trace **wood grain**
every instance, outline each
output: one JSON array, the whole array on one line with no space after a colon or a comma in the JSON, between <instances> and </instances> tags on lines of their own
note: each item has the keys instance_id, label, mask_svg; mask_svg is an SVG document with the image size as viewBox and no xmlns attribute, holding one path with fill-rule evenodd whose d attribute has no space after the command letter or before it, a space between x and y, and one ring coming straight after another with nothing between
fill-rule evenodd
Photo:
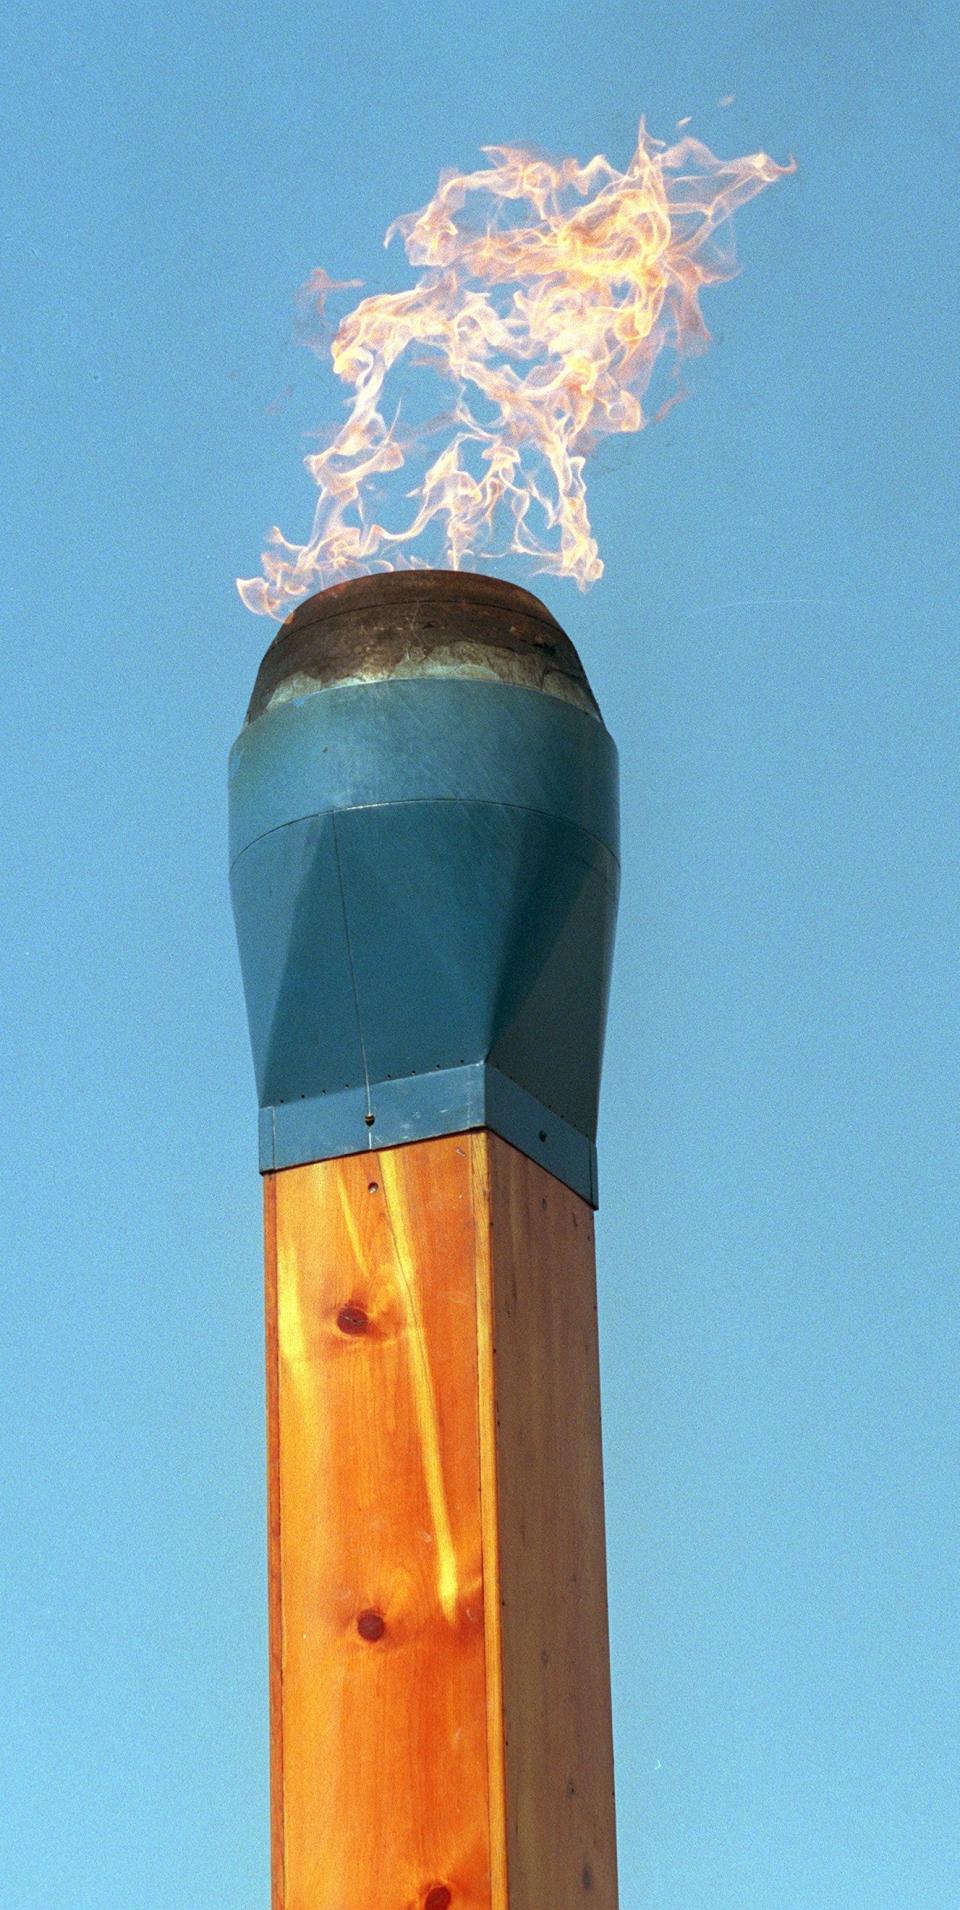
<instances>
[{"instance_id":1,"label":"wood grain","mask_svg":"<svg viewBox=\"0 0 960 1910\"><path fill-rule=\"evenodd\" d=\"M474 1133L293 1169L266 1178L273 1910L616 1910L591 1211L527 1159L494 1137Z\"/></svg>"},{"instance_id":2,"label":"wood grain","mask_svg":"<svg viewBox=\"0 0 960 1910\"><path fill-rule=\"evenodd\" d=\"M494 1135L476 1137L478 1155L486 1161L494 1360L507 1849L511 1910L617 1909L617 1884L593 1212L575 1193Z\"/></svg>"}]
</instances>

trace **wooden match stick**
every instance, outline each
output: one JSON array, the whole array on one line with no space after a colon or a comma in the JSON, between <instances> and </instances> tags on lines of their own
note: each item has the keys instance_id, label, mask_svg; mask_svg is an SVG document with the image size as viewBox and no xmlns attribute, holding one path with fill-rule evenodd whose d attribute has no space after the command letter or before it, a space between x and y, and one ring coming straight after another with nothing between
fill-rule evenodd
<instances>
[{"instance_id":1,"label":"wooden match stick","mask_svg":"<svg viewBox=\"0 0 960 1910\"><path fill-rule=\"evenodd\" d=\"M234 767L234 893L262 1106L266 1268L273 1906L286 1910L617 1910L595 1274L593 1132L616 882L614 845L603 837L612 749L585 684L550 631L575 691L551 692L534 673L552 660L522 625L548 613L509 587L415 573L324 592L311 639L272 647ZM492 668L486 677L421 667L454 647L456 616ZM478 725L489 788L471 765L470 724ZM356 1080L348 1080L351 1015L356 1031ZM421 757L408 762L410 708ZM420 878L415 910L405 904L411 873ZM380 757L369 749L370 697ZM514 648L494 640L513 621Z\"/></svg>"}]
</instances>

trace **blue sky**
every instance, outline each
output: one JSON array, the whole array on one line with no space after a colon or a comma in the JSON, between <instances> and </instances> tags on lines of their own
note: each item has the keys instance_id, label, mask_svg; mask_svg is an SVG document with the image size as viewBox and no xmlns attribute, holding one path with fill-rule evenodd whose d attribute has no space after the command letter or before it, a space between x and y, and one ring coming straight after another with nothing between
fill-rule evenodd
<instances>
[{"instance_id":1,"label":"blue sky","mask_svg":"<svg viewBox=\"0 0 960 1910\"><path fill-rule=\"evenodd\" d=\"M960 1901L960 1432L957 1168L957 709L955 353L956 17L944 0L860 9L847 3L452 7L143 6L8 12L0 68L7 146L0 235L5 529L2 737L3 1269L0 1597L4 1663L0 1861L8 1910L259 1910L267 1901L260 1203L252 1075L226 889L225 762L269 628L234 596L271 522L306 532L313 496L300 462L321 386L312 359L294 344L293 292L315 264L375 288L402 282L403 257L380 246L389 219L426 201L442 166L473 166L482 143L515 141L626 162L640 112L661 137L684 115L716 151L795 153L800 168L739 218L740 278L705 297L715 346L689 368L690 398L656 429L604 451L590 494L607 573L590 595L548 578L540 592L578 644L622 753L626 864L601 1137L600 1285L623 1910L944 1910Z\"/></svg>"}]
</instances>

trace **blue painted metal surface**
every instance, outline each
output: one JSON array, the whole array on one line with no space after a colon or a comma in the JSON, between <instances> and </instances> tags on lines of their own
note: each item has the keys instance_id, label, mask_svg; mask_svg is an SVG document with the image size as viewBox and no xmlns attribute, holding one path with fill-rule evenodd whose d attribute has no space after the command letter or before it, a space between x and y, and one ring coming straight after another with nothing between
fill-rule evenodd
<instances>
[{"instance_id":1,"label":"blue painted metal surface","mask_svg":"<svg viewBox=\"0 0 960 1910\"><path fill-rule=\"evenodd\" d=\"M323 688L268 708L244 729L231 756L231 880L260 1103L262 1170L488 1125L596 1204L595 1136L604 1025L618 886L616 751L606 729L591 713L529 687L431 675Z\"/></svg>"}]
</instances>

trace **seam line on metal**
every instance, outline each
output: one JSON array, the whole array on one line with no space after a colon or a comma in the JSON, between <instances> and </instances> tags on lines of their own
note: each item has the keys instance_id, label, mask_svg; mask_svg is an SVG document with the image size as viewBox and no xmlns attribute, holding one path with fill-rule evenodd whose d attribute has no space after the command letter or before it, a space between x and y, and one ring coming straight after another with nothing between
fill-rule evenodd
<instances>
[{"instance_id":1,"label":"seam line on metal","mask_svg":"<svg viewBox=\"0 0 960 1910\"><path fill-rule=\"evenodd\" d=\"M340 815L357 814L380 809L397 809L408 806L449 804L464 807L481 807L510 810L518 813L542 816L553 822L558 822L582 835L605 851L621 871L621 858L605 840L579 822L546 809L487 797L480 798L425 795L381 802L361 803L312 810L277 824L250 839L233 859L230 865L231 875L248 850L284 829L328 816L335 818ZM337 856L339 876L339 850Z\"/></svg>"},{"instance_id":2,"label":"seam line on metal","mask_svg":"<svg viewBox=\"0 0 960 1910\"><path fill-rule=\"evenodd\" d=\"M531 1091L509 1074L500 1063L492 1060L489 1056L481 1058L481 1064L523 1094L530 1095ZM589 1142L590 1136L566 1115L562 1113L543 1097L538 1091L533 1097L548 1114L572 1128Z\"/></svg>"},{"instance_id":3,"label":"seam line on metal","mask_svg":"<svg viewBox=\"0 0 960 1910\"><path fill-rule=\"evenodd\" d=\"M343 918L346 947L364 1078L364 1091L367 1114L372 1113L369 1070L361 1015L355 966L351 938L350 925L343 882L337 826L337 812L331 811L332 831L339 893ZM368 1146L373 1147L372 1128L368 1135Z\"/></svg>"}]
</instances>

